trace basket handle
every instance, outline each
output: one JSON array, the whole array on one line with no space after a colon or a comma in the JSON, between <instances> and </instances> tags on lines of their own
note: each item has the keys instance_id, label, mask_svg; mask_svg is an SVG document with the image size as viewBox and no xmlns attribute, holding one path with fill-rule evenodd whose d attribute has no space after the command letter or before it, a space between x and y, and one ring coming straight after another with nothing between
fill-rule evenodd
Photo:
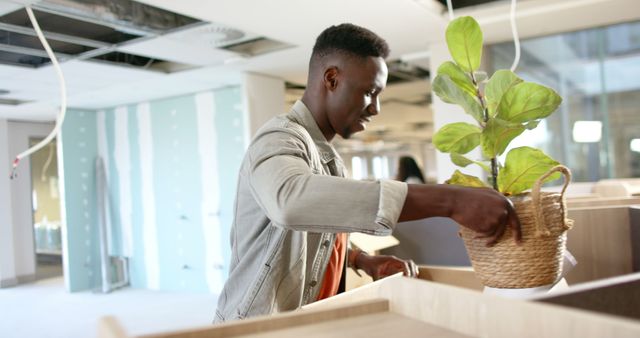
<instances>
[{"instance_id":1,"label":"basket handle","mask_svg":"<svg viewBox=\"0 0 640 338\"><path fill-rule=\"evenodd\" d=\"M531 195L534 208L535 227L536 225L535 236L538 237L541 235L548 235L551 233L543 222L541 200L540 194L542 185L545 179L557 172L561 172L564 176L564 184L560 194L562 199L571 179L571 171L565 166L561 165L557 165L537 179L532 189ZM561 203L561 209L564 219L565 212L564 207L564 203Z\"/></svg>"}]
</instances>

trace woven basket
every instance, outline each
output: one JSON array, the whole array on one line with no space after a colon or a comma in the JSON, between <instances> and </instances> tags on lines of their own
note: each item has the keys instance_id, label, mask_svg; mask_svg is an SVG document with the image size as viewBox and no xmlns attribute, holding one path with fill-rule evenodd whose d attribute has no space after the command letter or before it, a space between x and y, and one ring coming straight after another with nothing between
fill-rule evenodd
<instances>
[{"instance_id":1,"label":"woven basket","mask_svg":"<svg viewBox=\"0 0 640 338\"><path fill-rule=\"evenodd\" d=\"M528 288L551 284L557 281L561 275L563 256L566 245L566 231L571 228L573 221L566 218L566 205L564 194L571 177L569 169L560 165L553 168L536 181L531 192L508 198L513 202L522 227L522 242L519 246L512 238L508 230L493 247L486 247L486 239L478 237L477 233L462 226L460 232L469 255L471 262L476 274L485 286L496 288ZM544 180L555 172L561 172L565 179L563 190L559 193L540 192L541 186Z\"/></svg>"}]
</instances>

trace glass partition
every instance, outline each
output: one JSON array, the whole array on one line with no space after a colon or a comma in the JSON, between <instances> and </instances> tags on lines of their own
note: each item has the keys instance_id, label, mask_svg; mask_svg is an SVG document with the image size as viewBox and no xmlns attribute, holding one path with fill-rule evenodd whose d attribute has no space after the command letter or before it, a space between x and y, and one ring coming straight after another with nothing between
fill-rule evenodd
<instances>
[{"instance_id":1,"label":"glass partition","mask_svg":"<svg viewBox=\"0 0 640 338\"><path fill-rule=\"evenodd\" d=\"M563 97L563 102L558 110L532 131L527 131L515 140L511 147L526 145L538 147L573 170L575 181L597 181L604 178L617 178L640 177L640 21L531 39L521 41L521 58L516 73L525 80L538 82L553 88ZM491 70L510 68L514 57L513 41L488 46L486 55Z\"/></svg>"}]
</instances>

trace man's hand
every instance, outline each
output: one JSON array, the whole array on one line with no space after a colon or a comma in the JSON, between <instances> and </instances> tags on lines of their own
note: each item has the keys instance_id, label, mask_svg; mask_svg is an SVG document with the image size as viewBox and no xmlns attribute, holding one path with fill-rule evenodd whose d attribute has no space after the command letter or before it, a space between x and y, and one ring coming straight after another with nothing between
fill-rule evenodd
<instances>
[{"instance_id":1,"label":"man's hand","mask_svg":"<svg viewBox=\"0 0 640 338\"><path fill-rule=\"evenodd\" d=\"M381 255L371 256L361 251L355 258L355 267L364 271L375 280L382 278L401 272L406 276L411 277L418 277L418 269L415 263L411 260L403 260L393 256Z\"/></svg>"},{"instance_id":2,"label":"man's hand","mask_svg":"<svg viewBox=\"0 0 640 338\"><path fill-rule=\"evenodd\" d=\"M514 238L517 242L521 242L521 225L511 201L501 194L492 189L486 188L461 188L465 190L458 194L450 217L459 224L477 232L479 238L488 238L487 242L487 246L492 246L500 239L508 228L510 227Z\"/></svg>"}]
</instances>

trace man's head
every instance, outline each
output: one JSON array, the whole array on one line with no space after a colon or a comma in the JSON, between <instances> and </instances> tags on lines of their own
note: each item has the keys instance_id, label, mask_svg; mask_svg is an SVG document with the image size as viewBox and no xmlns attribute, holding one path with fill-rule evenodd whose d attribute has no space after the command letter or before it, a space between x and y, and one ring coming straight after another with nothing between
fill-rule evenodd
<instances>
[{"instance_id":1,"label":"man's head","mask_svg":"<svg viewBox=\"0 0 640 338\"><path fill-rule=\"evenodd\" d=\"M378 114L380 108L378 96L386 85L388 71L384 59L389 55L389 48L385 41L370 30L350 24L343 24L329 27L319 35L314 46L310 62L308 83L303 100L312 111L323 133L329 141L336 133L347 139L354 133L365 129L365 124L370 121L370 116Z\"/></svg>"}]
</instances>

